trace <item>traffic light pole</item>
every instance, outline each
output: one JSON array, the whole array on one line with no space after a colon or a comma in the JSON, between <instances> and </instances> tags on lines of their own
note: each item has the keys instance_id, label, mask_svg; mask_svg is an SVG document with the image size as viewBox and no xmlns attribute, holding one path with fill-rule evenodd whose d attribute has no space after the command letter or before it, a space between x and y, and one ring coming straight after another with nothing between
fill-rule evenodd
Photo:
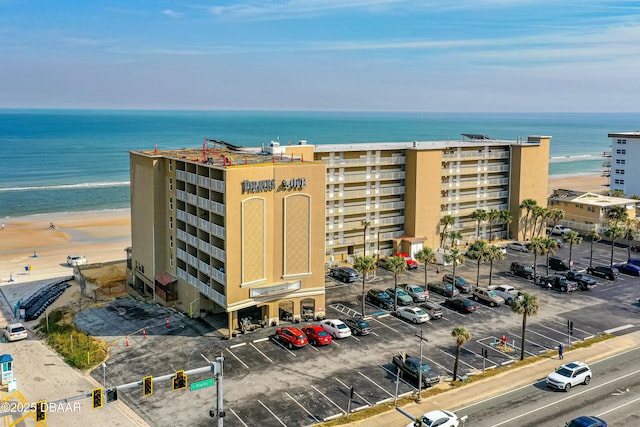
<instances>
[{"instance_id":1,"label":"traffic light pole","mask_svg":"<svg viewBox=\"0 0 640 427\"><path fill-rule=\"evenodd\" d=\"M223 427L223 422L225 414L223 407L223 357L217 357L215 362L214 369L215 377L216 381L217 401L216 419L217 423L217 427Z\"/></svg>"}]
</instances>

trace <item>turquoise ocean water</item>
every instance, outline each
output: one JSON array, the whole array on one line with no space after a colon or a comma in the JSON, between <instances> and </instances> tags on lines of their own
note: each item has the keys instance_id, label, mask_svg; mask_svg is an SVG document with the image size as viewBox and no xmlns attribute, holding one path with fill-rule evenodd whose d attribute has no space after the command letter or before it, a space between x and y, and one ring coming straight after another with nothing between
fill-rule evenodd
<instances>
[{"instance_id":1,"label":"turquoise ocean water","mask_svg":"<svg viewBox=\"0 0 640 427\"><path fill-rule=\"evenodd\" d=\"M552 139L549 171L550 175L573 175L602 171L602 152L610 150L609 133L640 129L640 113L411 113L325 112L191 111L65 110L0 110L0 218L42 213L124 208L129 206L129 165L128 150L160 148L200 147L205 137L245 146L259 146L277 138L284 144L304 139L310 144L410 141L460 139L462 133L481 133L497 139L515 139L532 135L551 135Z\"/></svg>"}]
</instances>

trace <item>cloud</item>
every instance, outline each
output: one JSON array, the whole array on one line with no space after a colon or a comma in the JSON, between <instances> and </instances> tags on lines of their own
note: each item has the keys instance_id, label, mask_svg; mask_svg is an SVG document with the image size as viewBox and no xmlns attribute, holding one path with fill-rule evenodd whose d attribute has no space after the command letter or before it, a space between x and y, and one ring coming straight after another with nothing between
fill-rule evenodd
<instances>
[{"instance_id":1,"label":"cloud","mask_svg":"<svg viewBox=\"0 0 640 427\"><path fill-rule=\"evenodd\" d=\"M183 15L183 13L175 11L171 9L166 9L162 11L162 15L163 14L166 16L177 19L182 17Z\"/></svg>"}]
</instances>

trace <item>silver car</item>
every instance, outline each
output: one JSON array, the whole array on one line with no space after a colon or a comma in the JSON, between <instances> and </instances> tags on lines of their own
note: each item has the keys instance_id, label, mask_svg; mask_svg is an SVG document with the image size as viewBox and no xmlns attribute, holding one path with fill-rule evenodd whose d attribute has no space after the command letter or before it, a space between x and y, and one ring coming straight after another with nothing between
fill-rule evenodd
<instances>
[{"instance_id":1,"label":"silver car","mask_svg":"<svg viewBox=\"0 0 640 427\"><path fill-rule=\"evenodd\" d=\"M525 243L521 242L512 242L507 245L507 248L516 251L527 253L529 252L528 248L527 248Z\"/></svg>"},{"instance_id":2,"label":"silver car","mask_svg":"<svg viewBox=\"0 0 640 427\"><path fill-rule=\"evenodd\" d=\"M413 302L417 303L418 302L425 302L428 297L428 291L425 291L421 286L413 284L404 284L403 286L409 295L413 298Z\"/></svg>"}]
</instances>

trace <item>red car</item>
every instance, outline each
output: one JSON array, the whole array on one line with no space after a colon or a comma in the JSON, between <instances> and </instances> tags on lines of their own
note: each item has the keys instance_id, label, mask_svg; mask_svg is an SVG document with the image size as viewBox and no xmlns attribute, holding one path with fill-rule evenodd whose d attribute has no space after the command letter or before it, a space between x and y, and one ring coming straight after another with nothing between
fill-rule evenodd
<instances>
[{"instance_id":1,"label":"red car","mask_svg":"<svg viewBox=\"0 0 640 427\"><path fill-rule=\"evenodd\" d=\"M295 327L283 327L276 330L276 336L282 343L287 344L290 349L303 347L308 343L308 339L306 335L299 329Z\"/></svg>"},{"instance_id":2,"label":"red car","mask_svg":"<svg viewBox=\"0 0 640 427\"><path fill-rule=\"evenodd\" d=\"M310 325L302 328L302 330L307 337L309 342L311 342L314 346L318 346L330 344L332 342L332 338L330 334L324 330L323 326L315 325Z\"/></svg>"}]
</instances>

